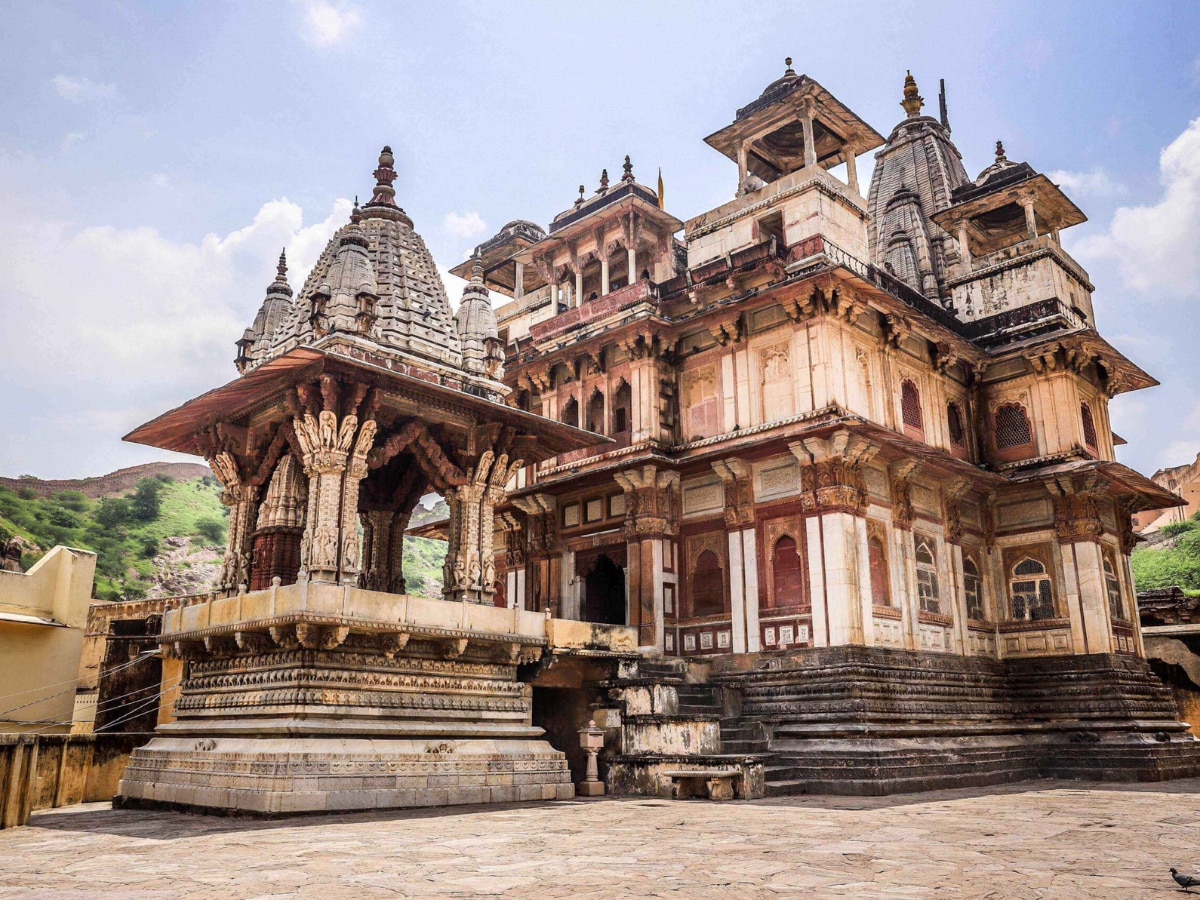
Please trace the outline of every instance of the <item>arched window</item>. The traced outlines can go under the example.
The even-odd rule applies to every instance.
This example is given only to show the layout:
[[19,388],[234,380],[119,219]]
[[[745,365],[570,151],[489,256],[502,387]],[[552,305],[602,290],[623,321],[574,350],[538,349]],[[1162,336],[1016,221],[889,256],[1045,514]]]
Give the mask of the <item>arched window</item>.
[[963,563],[964,591],[968,618],[978,621],[986,621],[986,615],[983,597],[983,586],[978,567],[974,559],[969,556],[964,556]]
[[571,426],[578,427],[579,421],[579,406],[577,401],[573,396],[567,400],[562,409],[561,419],[563,423]]
[[924,539],[917,542],[915,551],[918,597],[921,611],[930,613],[941,614],[941,607],[940,588],[938,579],[935,553],[930,543]]
[[693,616],[707,616],[723,614],[725,610],[723,570],[718,556],[713,550],[705,550],[698,555],[691,577],[692,609]]
[[1081,403],[1081,410],[1082,428],[1086,447],[1095,454],[1098,453],[1098,447],[1097,434],[1094,419],[1088,403]]
[[952,401],[947,404],[947,427],[951,444],[955,449],[966,450],[966,433],[961,410],[958,402]]
[[785,535],[776,540],[772,554],[772,591],[769,600],[773,607],[794,607],[802,604],[804,599],[802,566],[796,541],[792,537]]
[[1004,461],[1013,461],[1027,458],[1034,455],[1034,444],[1031,424],[1023,406],[1016,403],[1002,404],[996,411],[994,418],[995,442],[998,458]]
[[1025,557],[1013,567],[1010,584],[1011,618],[1018,621],[1037,621],[1055,618],[1055,611],[1051,581],[1044,565],[1035,559]]
[[1103,572],[1110,615],[1113,620],[1125,621],[1127,617],[1124,611],[1120,582],[1117,576],[1111,553],[1105,551],[1103,555]]
[[871,593],[873,606],[891,606],[887,554],[882,539],[877,536],[870,536],[868,543]]
[[631,388],[627,382],[622,381],[615,392],[612,405],[612,432],[613,436],[621,435],[631,430]]
[[901,407],[903,427],[906,434],[918,440],[924,440],[923,419],[919,390],[913,381],[907,379],[902,382],[901,389]]
[[588,431],[599,434],[604,434],[604,397],[599,391],[595,391],[590,398],[587,409],[587,415],[586,426]]

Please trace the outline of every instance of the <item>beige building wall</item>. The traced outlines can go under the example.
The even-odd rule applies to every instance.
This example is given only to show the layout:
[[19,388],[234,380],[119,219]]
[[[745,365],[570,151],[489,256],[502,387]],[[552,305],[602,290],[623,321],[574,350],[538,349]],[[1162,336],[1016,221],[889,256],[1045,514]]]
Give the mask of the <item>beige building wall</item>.
[[52,549],[26,573],[0,571],[0,732],[40,731],[47,733],[70,732],[81,652],[96,563],[95,553],[58,546]]

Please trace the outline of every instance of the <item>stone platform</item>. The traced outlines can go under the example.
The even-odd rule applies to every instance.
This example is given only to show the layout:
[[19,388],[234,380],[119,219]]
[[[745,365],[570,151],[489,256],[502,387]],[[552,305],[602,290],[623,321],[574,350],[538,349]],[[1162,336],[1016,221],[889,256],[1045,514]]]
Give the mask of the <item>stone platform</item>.
[[877,795],[1003,783],[1045,777],[1103,780],[1157,781],[1200,776],[1200,744],[1180,721],[1170,692],[1150,671],[1144,660],[1116,654],[1030,659],[997,660],[876,648],[839,647],[739,658],[711,676],[725,694],[723,706],[737,710],[722,720],[722,746],[726,753],[770,753],[765,771],[767,796],[810,793]]
[[447,602],[317,583],[300,584],[230,597],[193,598],[168,604],[160,640],[165,653],[187,661],[187,671],[175,709],[177,721],[160,726],[150,743],[134,752],[120,784],[115,806],[182,808],[214,813],[274,816],[314,812],[570,798],[575,793],[565,755],[542,738],[543,730],[532,725],[531,687],[517,679],[518,667],[539,661],[544,654],[582,648],[630,652],[634,645],[634,630],[553,620],[544,615],[461,602]]

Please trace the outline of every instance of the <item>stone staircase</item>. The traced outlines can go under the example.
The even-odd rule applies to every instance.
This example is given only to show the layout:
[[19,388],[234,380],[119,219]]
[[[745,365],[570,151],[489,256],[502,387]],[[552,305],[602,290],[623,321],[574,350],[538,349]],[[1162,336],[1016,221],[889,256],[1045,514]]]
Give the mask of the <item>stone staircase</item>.
[[620,752],[609,761],[607,781],[613,794],[671,796],[673,777],[683,771],[727,776],[736,771],[736,791],[739,797],[762,797],[762,759],[751,754],[727,752],[723,746],[725,726],[736,727],[735,720],[723,716],[720,686],[694,681],[687,659],[646,658],[623,665],[619,677],[604,685],[610,702],[621,711]]

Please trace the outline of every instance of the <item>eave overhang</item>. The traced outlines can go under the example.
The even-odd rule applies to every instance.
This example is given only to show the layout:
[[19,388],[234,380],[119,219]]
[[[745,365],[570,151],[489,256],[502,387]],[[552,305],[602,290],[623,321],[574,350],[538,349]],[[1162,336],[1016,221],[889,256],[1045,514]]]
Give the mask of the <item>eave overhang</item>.
[[604,443],[612,443],[611,439],[408,374],[377,364],[309,348],[297,348],[266,363],[246,375],[202,395],[142,425],[124,437],[126,441],[193,455],[201,455],[196,433],[216,421],[234,421],[273,401],[282,403],[285,393],[298,383],[326,374],[366,382],[387,395],[396,395],[418,410],[438,410],[429,421],[448,424],[447,419],[456,419],[462,426],[497,422],[513,428],[518,434],[537,438],[525,446],[523,456],[527,462],[537,462],[565,452]]

